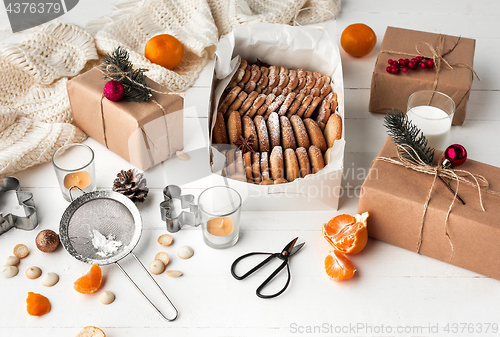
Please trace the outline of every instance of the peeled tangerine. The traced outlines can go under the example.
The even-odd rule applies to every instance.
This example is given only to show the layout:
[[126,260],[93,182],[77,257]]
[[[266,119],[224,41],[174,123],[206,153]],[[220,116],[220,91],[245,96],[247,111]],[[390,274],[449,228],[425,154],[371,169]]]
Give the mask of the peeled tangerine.
[[330,278],[338,281],[352,278],[356,269],[353,264],[344,254],[355,254],[360,252],[366,245],[368,239],[367,224],[368,212],[353,216],[346,214],[339,215],[330,220],[328,223],[323,225],[322,233],[325,238],[334,248],[325,259],[325,269]]
[[338,281],[352,278],[356,269],[350,260],[346,256],[339,252],[334,250],[329,253],[325,259],[325,269],[330,278]]
[[326,240],[339,252],[350,255],[359,253],[366,245],[368,239],[367,226],[367,219],[369,215],[368,211],[361,214],[362,215],[357,214],[353,216],[346,214],[339,215],[330,220],[329,222],[323,225],[322,233]]
[[101,269],[97,264],[93,264],[88,273],[77,280],[74,284],[74,289],[78,292],[85,294],[89,294],[93,293],[99,289],[101,285],[102,279],[102,273]]
[[51,307],[49,300],[44,296],[42,295],[31,292],[28,292],[28,296],[26,300],[27,304],[27,311],[30,315],[35,316],[41,316],[49,312]]

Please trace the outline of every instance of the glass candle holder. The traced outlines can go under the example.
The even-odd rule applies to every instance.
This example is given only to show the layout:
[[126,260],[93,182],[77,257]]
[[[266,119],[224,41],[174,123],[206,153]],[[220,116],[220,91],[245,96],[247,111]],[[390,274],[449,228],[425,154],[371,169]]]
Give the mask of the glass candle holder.
[[239,240],[239,228],[242,199],[239,193],[235,190],[226,186],[216,186],[207,189],[202,192],[198,199],[198,206],[202,223],[202,230],[204,242],[210,247],[220,249],[231,247]]
[[63,196],[67,201],[71,201],[86,192],[90,192],[96,190],[96,183],[94,161],[94,153],[92,149],[86,145],[82,144],[70,144],[60,148],[52,155],[52,162]]
[[436,149],[443,150],[449,145],[450,141],[449,136],[452,122],[455,111],[455,102],[447,95],[438,91],[426,90],[414,92],[408,99],[407,108],[407,115],[409,120],[421,130],[428,140],[428,145]]
[[335,22],[336,18],[334,14],[330,11],[326,9],[318,7],[308,7],[298,10],[295,14],[293,20],[293,26],[305,26],[322,30],[329,32],[331,34],[335,34]]

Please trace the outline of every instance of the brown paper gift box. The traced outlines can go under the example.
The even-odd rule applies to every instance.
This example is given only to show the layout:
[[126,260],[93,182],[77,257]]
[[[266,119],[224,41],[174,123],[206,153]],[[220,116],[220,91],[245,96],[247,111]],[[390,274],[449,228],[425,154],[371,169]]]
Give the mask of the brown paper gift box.
[[[445,93],[453,99],[456,105],[456,110],[453,120],[453,125],[463,125],[466,115],[466,109],[473,78],[473,72],[463,65],[473,66],[473,61],[475,46],[475,40],[461,37],[459,43],[453,51],[443,57],[448,62],[454,66],[452,70],[441,62],[441,68],[438,74],[437,87],[434,89],[437,68],[409,70],[407,73],[391,74],[386,71],[389,59],[412,58],[414,57],[397,53],[400,52],[431,57],[432,53],[427,44],[435,48],[439,47],[440,34],[429,33],[392,27],[387,27],[381,46],[381,50],[377,59],[372,77],[369,107],[370,112],[386,113],[390,109],[396,108],[405,112],[407,108],[407,100],[412,93],[420,90],[435,90]],[[444,39],[444,44],[440,54],[443,54],[453,48],[459,38],[446,35]],[[421,53],[417,53],[416,46]]]
[[[153,92],[153,98],[165,109],[165,114],[152,99],[146,102],[128,102],[124,100],[113,102],[103,97],[101,109],[101,98],[105,82],[103,75],[99,69],[95,68],[74,78],[67,82],[67,89],[75,124],[91,137],[140,169],[144,171],[174,155],[179,150],[183,150],[183,98],[177,95],[169,95]],[[146,78],[146,82],[153,90],[166,93],[167,89]]]
[[[500,197],[486,192],[481,193],[485,212],[480,209],[478,189],[461,183],[458,192],[466,203],[466,206],[455,200],[447,225],[450,241],[446,235],[445,218],[454,196],[438,178],[434,186],[423,227],[423,234],[419,253],[495,278],[500,280]],[[373,238],[416,252],[424,208],[424,204],[432,184],[433,176],[419,172],[394,164],[376,160],[373,165],[362,187],[358,213],[369,211],[368,228],[369,236]],[[492,190],[500,193],[500,168],[495,167],[468,159],[459,169],[481,175],[487,179]],[[398,153],[392,138],[388,137],[380,152],[379,157],[396,157]],[[436,151],[435,158],[439,158],[442,152]]]

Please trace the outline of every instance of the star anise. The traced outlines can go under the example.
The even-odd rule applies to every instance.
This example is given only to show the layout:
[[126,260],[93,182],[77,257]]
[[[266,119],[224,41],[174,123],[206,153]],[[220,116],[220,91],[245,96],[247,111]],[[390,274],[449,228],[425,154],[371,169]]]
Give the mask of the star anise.
[[253,148],[255,141],[253,135],[251,135],[247,138],[244,137],[240,135],[240,139],[234,142],[234,146],[235,145],[244,153],[251,151],[252,153],[256,151]]

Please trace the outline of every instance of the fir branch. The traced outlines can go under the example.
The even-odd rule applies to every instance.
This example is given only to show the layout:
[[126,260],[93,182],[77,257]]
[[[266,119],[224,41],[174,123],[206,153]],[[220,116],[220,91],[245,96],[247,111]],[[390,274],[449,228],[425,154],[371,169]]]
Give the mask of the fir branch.
[[[431,165],[434,157],[434,148],[427,145],[428,141],[419,128],[411,122],[405,114],[401,110],[393,109],[391,113],[390,109],[385,116],[384,121],[384,126],[388,129],[388,133],[397,144],[411,147],[426,164]],[[414,162],[416,161],[407,154],[402,154],[408,159]]]
[[130,61],[128,51],[119,45],[111,54],[106,54],[100,67],[104,74],[104,80],[115,80],[121,82],[124,88],[124,97],[127,101],[140,102],[149,100],[152,96],[151,90],[145,81],[144,73],[148,69],[133,69],[133,65]]

